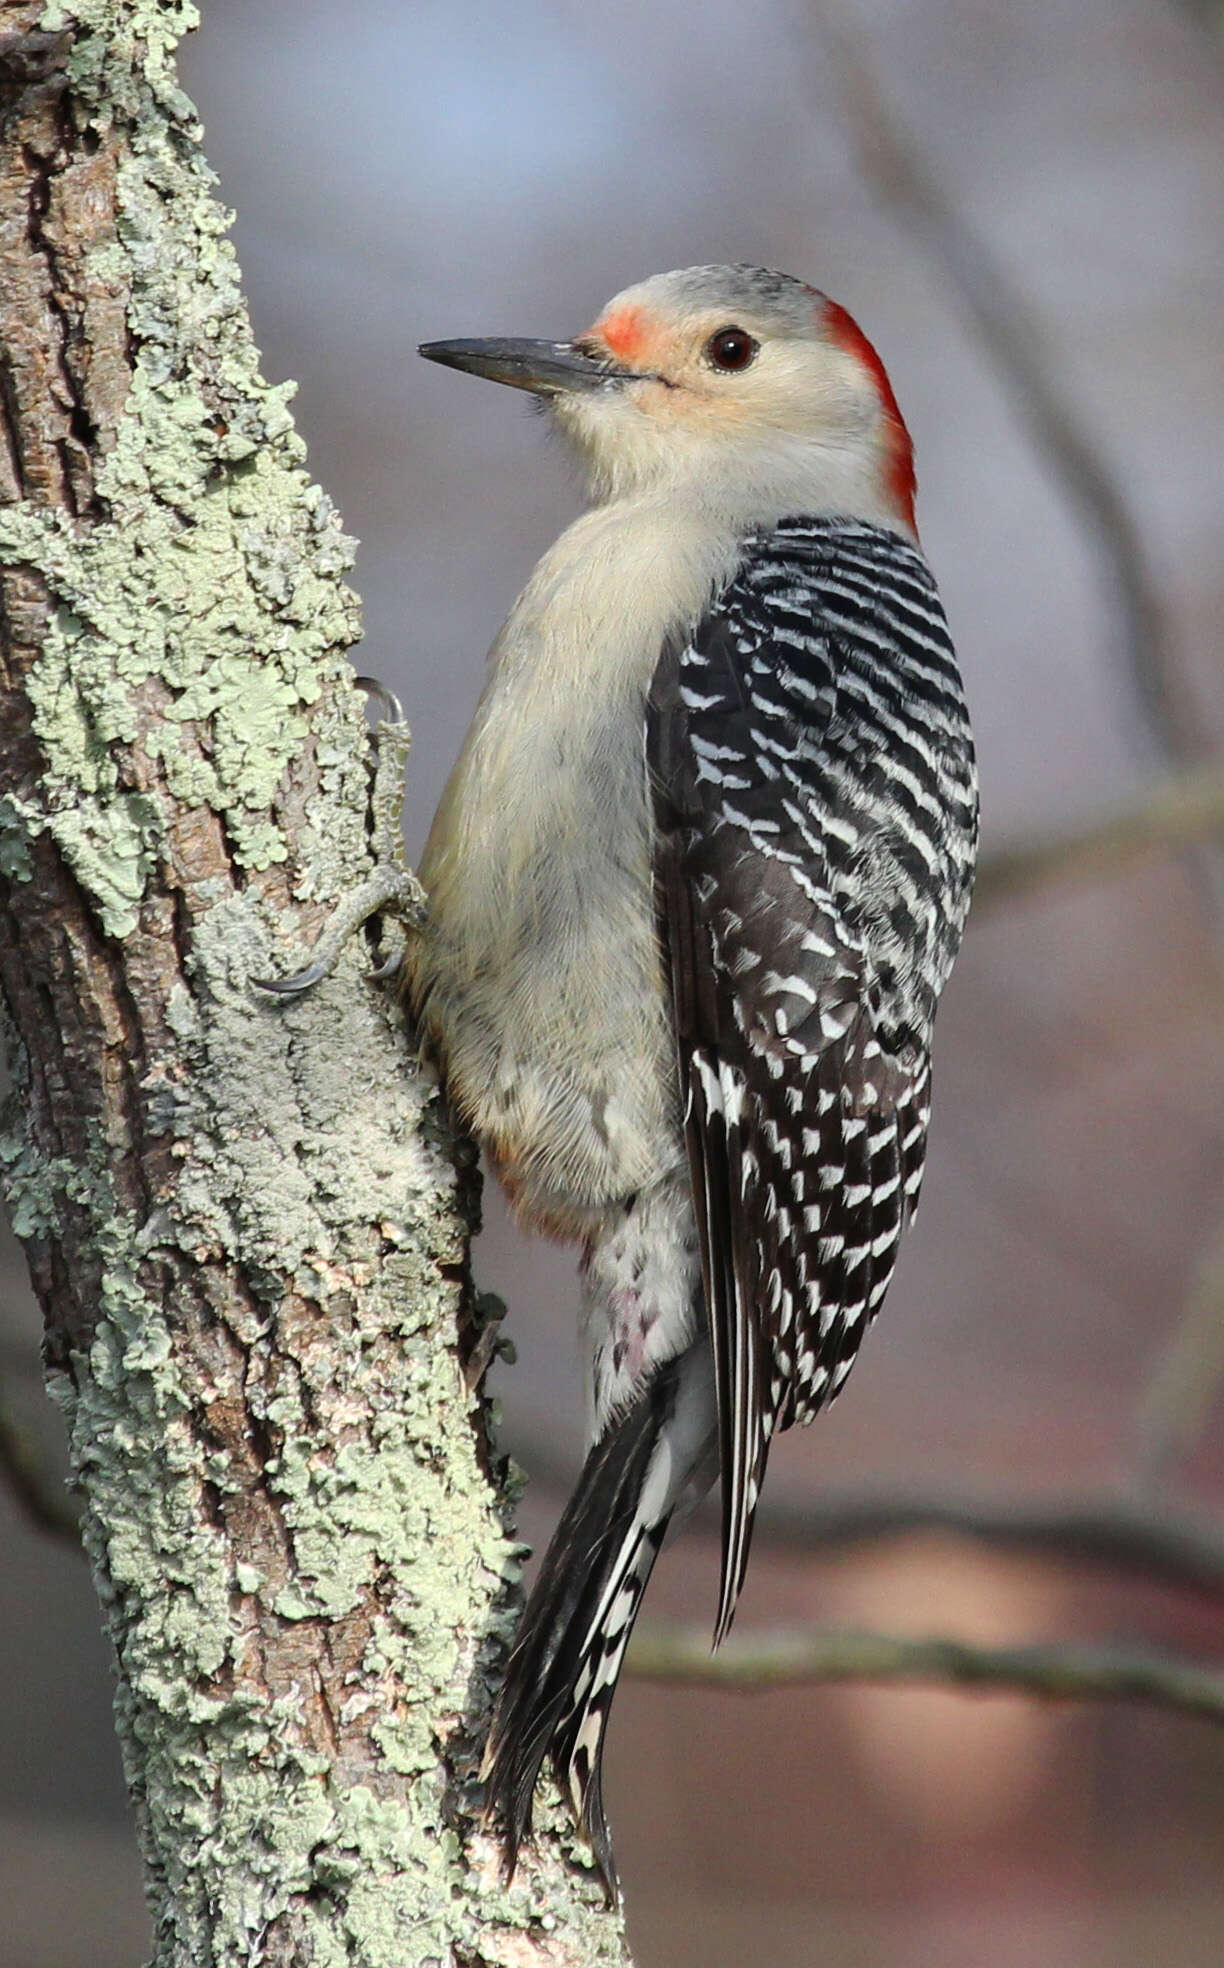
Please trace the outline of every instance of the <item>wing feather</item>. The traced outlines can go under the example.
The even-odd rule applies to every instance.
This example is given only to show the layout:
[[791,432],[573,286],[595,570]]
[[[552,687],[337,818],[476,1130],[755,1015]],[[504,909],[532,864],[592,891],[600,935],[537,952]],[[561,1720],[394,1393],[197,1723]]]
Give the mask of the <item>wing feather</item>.
[[[904,541],[850,521],[799,520],[749,541],[738,573],[690,637],[663,654],[651,693],[646,754],[654,797],[654,867],[660,938],[671,988],[688,1156],[715,1373],[722,1489],[722,1573],[715,1642],[728,1631],[746,1567],[753,1517],[774,1432],[812,1417],[840,1388],[891,1277],[899,1236],[918,1196],[929,1107],[929,1024],[966,910],[976,822],[972,756],[954,660],[926,565]],[[853,619],[843,598],[848,577],[857,584]],[[875,613],[857,586],[875,579]]]

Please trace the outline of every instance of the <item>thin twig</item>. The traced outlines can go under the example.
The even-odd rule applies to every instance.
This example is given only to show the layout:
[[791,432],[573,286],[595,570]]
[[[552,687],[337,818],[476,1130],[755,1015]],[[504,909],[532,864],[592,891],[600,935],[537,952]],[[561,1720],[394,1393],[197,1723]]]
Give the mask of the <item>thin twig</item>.
[[992,906],[1051,886],[1111,877],[1160,850],[1177,850],[1203,841],[1224,830],[1224,775],[1217,766],[1181,773],[1161,782],[1128,806],[1117,810],[1104,819],[1015,849],[1001,851],[985,858],[980,865],[975,888],[975,909]]
[[1142,1398],[1138,1420],[1139,1481],[1155,1486],[1191,1453],[1217,1401],[1224,1378],[1224,1228],[1220,1228],[1210,1246],[1173,1335],[1162,1352]]
[[1142,1701],[1224,1724],[1224,1673],[1204,1665],[1145,1651],[1053,1644],[988,1649],[945,1637],[912,1638],[877,1633],[780,1631],[734,1637],[713,1655],[706,1629],[679,1627],[640,1631],[630,1645],[625,1670],[639,1679],[760,1692],[797,1683],[842,1681],[933,1682],[1026,1693],[1047,1699],[1097,1699]]
[[1191,704],[1170,659],[1160,602],[1149,575],[1137,526],[1102,455],[1053,381],[1047,350],[1029,308],[923,164],[887,100],[843,0],[818,0],[817,24],[837,77],[843,111],[866,179],[882,202],[901,215],[908,237],[918,236],[975,326],[1030,433],[1092,532],[1110,589],[1118,639],[1145,728],[1163,756],[1177,761],[1201,755],[1201,733]]
[[1216,1594],[1224,1592],[1224,1530],[1213,1519],[1180,1508],[1176,1513],[1119,1497],[1038,1503],[906,1493],[847,1495],[800,1505],[775,1500],[763,1513],[761,1532],[772,1544],[806,1552],[833,1551],[909,1535],[938,1531],[1000,1549],[1031,1552],[1060,1563],[1140,1573],[1168,1585]]
[[[1224,1595],[1224,1526],[1179,1504],[1175,1510],[1138,1499],[1107,1496],[1045,1502],[934,1494],[912,1486],[900,1491],[836,1493],[798,1502],[767,1493],[759,1506],[755,1542],[816,1557],[897,1538],[933,1532],[968,1539],[991,1548],[1033,1553],[1048,1561],[1080,1567],[1087,1565],[1144,1576],[1176,1589]],[[537,1485],[565,1494],[572,1487],[575,1470],[548,1452],[541,1440],[511,1448]],[[707,1505],[694,1520],[694,1528],[716,1533],[717,1514]]]

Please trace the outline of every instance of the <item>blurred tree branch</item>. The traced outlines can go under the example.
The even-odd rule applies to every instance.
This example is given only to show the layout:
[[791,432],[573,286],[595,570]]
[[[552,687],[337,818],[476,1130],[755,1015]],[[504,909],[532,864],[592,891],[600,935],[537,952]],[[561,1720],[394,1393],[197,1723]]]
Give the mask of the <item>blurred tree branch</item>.
[[28,1521],[37,1529],[66,1540],[79,1552],[81,1546],[79,1511],[64,1485],[44,1466],[35,1443],[18,1424],[0,1397],[0,1478]]
[[[925,1493],[917,1484],[903,1490],[826,1494],[797,1503],[767,1491],[757,1510],[755,1541],[776,1548],[815,1557],[931,1532],[979,1543],[990,1549],[1028,1553],[1054,1563],[1134,1573],[1172,1588],[1214,1595],[1224,1594],[1224,1530],[1213,1517],[1162,1501],[1109,1496],[1062,1499],[1052,1502]],[[561,1458],[551,1459],[541,1438],[515,1451],[529,1468],[532,1482],[565,1496],[572,1487],[573,1471]],[[693,1528],[714,1531],[716,1516],[708,1504],[695,1515]]]
[[834,1551],[904,1536],[936,1532],[980,1543],[993,1550],[1023,1551],[1059,1563],[1138,1573],[1172,1587],[1213,1594],[1224,1592],[1224,1532],[1215,1520],[1198,1514],[1111,1497],[1042,1503],[925,1495],[909,1488],[903,1494],[852,1495],[815,1500],[811,1506],[773,1504],[762,1512],[761,1533],[778,1547],[814,1553]]
[[1224,1673],[1198,1664],[1143,1651],[1056,1644],[989,1649],[946,1638],[913,1638],[862,1632],[777,1631],[731,1637],[715,1655],[710,1653],[708,1632],[703,1628],[640,1629],[629,1646],[625,1671],[639,1679],[758,1692],[797,1684],[841,1681],[926,1682],[1024,1693],[1046,1699],[1090,1699],[1140,1701],[1224,1724]]
[[974,326],[1057,481],[1083,516],[1107,575],[1117,640],[1148,735],[1162,757],[1182,762],[1202,755],[1201,733],[1195,709],[1169,653],[1160,599],[1148,571],[1140,534],[1110,469],[1077,413],[1055,383],[1048,350],[1028,307],[994,258],[939,187],[889,103],[871,61],[866,37],[855,25],[849,0],[815,0],[815,22],[837,80],[840,103],[865,179],[880,200],[904,222],[907,237],[918,237]]
[[1218,767],[1205,767],[1169,777],[1101,820],[985,856],[979,866],[974,899],[975,911],[1064,885],[1108,878],[1122,873],[1156,853],[1175,850],[1201,843],[1224,831],[1224,775]]
[[1162,1352],[1142,1398],[1138,1420],[1138,1476],[1143,1485],[1158,1486],[1191,1453],[1218,1398],[1224,1378],[1224,1227],[1219,1228],[1198,1272],[1180,1320]]

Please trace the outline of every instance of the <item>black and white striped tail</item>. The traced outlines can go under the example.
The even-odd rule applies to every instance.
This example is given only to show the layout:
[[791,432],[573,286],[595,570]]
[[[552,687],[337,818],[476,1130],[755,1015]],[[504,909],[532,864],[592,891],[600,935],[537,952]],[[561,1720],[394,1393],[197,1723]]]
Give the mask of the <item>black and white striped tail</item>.
[[520,1843],[530,1833],[533,1792],[546,1756],[592,1849],[611,1898],[616,1894],[617,1880],[602,1798],[601,1767],[604,1736],[623,1658],[648,1578],[688,1470],[680,1466],[670,1431],[684,1374],[683,1360],[665,1366],[643,1395],[590,1451],[575,1491],[558,1526],[523,1615],[496,1706],[485,1757],[486,1814],[501,1824],[508,1873],[513,1872]]

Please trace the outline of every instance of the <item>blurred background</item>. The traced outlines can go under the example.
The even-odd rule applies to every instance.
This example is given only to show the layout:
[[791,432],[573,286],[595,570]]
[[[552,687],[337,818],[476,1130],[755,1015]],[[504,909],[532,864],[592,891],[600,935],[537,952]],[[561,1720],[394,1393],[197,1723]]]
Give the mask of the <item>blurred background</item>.
[[[918,447],[920,525],[962,655],[979,741],[988,853],[1091,824],[1223,748],[1224,44],[1219,16],[1173,0],[705,0],[614,0],[603,8],[489,0],[207,0],[183,64],[234,228],[265,373],[300,381],[296,412],[317,475],[357,536],[367,635],[358,663],[398,688],[415,731],[405,826],[415,853],[482,684],[484,651],[531,563],[576,508],[571,468],[522,398],[418,362],[422,338],[578,332],[622,285],[669,266],[742,259],[797,273],[845,303],[881,350]],[[995,894],[975,917],[940,1019],[933,1146],[921,1217],[844,1401],[774,1450],[769,1489],[792,1531],[808,1507],[956,1499],[972,1518],[1009,1501],[1047,1513],[1124,1497],[1162,1529],[1190,1511],[1224,1529],[1224,1415],[1209,1402],[1224,1320],[1224,843],[1212,851],[1157,851],[1108,875]],[[1120,1704],[1060,1708],[944,1690],[818,1687],[750,1697],[625,1683],[611,1733],[608,1791],[638,1968],[1157,1968],[1217,1968],[1224,1950],[1224,1734],[1206,1723]],[[109,1718],[110,1682],[84,1563],[0,1490],[0,1964],[5,1968],[132,1968],[146,1941],[138,1873]],[[1151,1575],[934,1532],[799,1549],[774,1516],[759,1532],[739,1629],[787,1623],[943,1633],[981,1643],[1097,1639],[1221,1659],[1224,1596]],[[506,1300],[520,1365],[495,1375],[511,1446],[539,1474],[524,1515],[527,1535],[546,1537],[580,1450],[572,1257],[521,1241],[490,1194],[476,1276]],[[6,1407],[53,1463],[59,1429],[39,1386],[36,1315],[15,1249],[5,1261],[0,1363]],[[699,1526],[663,1558],[648,1607],[654,1620],[710,1616],[717,1540]]]

